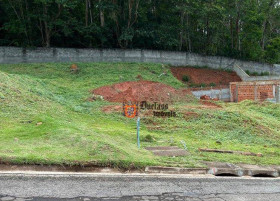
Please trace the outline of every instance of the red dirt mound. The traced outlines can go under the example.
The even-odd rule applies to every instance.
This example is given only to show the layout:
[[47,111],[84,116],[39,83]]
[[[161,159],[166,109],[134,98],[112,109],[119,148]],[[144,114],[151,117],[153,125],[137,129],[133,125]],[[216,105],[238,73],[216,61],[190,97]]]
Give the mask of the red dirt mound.
[[190,83],[199,84],[203,83],[208,85],[212,83],[215,83],[217,87],[220,86],[228,86],[230,82],[237,82],[241,81],[240,77],[234,72],[229,72],[218,70],[202,68],[182,67],[172,67],[171,70],[172,74],[178,79],[182,81],[183,76],[186,75],[190,78]]
[[154,101],[159,102],[170,102],[178,100],[183,98],[188,93],[187,90],[177,90],[170,86],[161,83],[150,81],[129,81],[108,86],[104,86],[96,89],[92,91],[95,95],[101,95],[106,100],[112,102],[124,102],[131,101],[135,102],[146,101],[150,102]]
[[200,100],[210,100],[217,101],[220,99],[216,98],[211,98],[210,96],[204,95],[200,97]]

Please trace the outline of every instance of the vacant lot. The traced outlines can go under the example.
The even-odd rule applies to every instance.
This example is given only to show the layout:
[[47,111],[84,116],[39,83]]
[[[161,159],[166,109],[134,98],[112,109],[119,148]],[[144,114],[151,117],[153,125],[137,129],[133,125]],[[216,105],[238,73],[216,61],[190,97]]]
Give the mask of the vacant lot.
[[[183,99],[168,105],[177,112],[178,116],[174,118],[158,118],[148,114],[142,117],[141,124],[141,149],[138,150],[136,142],[136,120],[125,118],[121,113],[121,103],[113,103],[101,100],[91,101],[93,89],[126,81],[148,80],[157,81],[179,90],[185,85],[172,75],[170,69],[159,64],[115,63],[78,63],[81,72],[75,74],[71,73],[69,68],[70,64],[30,64],[0,65],[0,158],[2,162],[38,164],[92,164],[105,166],[132,167],[141,167],[149,165],[188,166],[188,167],[201,166],[201,161],[224,161],[236,163],[267,164],[280,164],[280,106],[269,103],[257,103],[246,101],[238,104],[232,103],[203,104],[188,95]],[[176,145],[182,148],[185,143],[190,155],[183,157],[156,157],[142,147],[158,145]],[[215,148],[256,152],[261,152],[265,157],[260,157],[198,152],[198,148]],[[150,134],[152,138],[146,136]]]

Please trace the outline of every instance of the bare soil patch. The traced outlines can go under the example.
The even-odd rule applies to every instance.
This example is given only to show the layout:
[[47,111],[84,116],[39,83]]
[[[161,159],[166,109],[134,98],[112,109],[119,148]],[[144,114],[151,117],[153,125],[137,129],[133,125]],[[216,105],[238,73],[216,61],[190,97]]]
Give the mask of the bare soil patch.
[[221,106],[216,104],[213,102],[205,100],[200,100],[200,104],[201,103],[206,106],[208,107],[206,108],[223,108]]
[[106,100],[110,102],[126,102],[130,101],[135,102],[148,101],[153,102],[155,101],[161,103],[167,103],[183,99],[189,92],[187,89],[182,90],[178,90],[170,86],[166,85],[162,83],[150,81],[128,81],[130,82],[125,82],[114,84],[115,85],[104,86],[93,90],[92,93],[96,95],[101,95]]
[[185,112],[184,115],[184,119],[187,120],[194,119],[199,117],[199,114],[195,112]]
[[211,83],[215,83],[216,87],[228,87],[230,82],[237,82],[241,81],[241,78],[234,72],[228,72],[219,70],[204,68],[183,67],[173,67],[172,66],[171,71],[174,76],[181,81],[182,81],[183,76],[187,76],[191,79],[188,83],[200,84],[205,83],[203,84],[210,85]]
[[104,106],[102,109],[103,112],[106,113],[121,112],[122,112],[122,108],[123,109],[121,105],[111,105],[107,106]]

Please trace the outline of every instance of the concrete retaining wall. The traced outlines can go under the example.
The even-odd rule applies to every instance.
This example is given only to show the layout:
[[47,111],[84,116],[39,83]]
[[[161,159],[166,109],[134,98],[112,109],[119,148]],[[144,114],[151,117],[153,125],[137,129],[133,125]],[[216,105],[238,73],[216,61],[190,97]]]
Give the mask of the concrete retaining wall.
[[213,89],[209,90],[204,90],[196,91],[192,91],[192,93],[196,98],[200,99],[201,96],[205,95],[210,96],[208,97],[215,99],[213,98],[218,98],[219,100],[228,101],[230,100],[230,89]]
[[136,50],[108,49],[87,49],[65,48],[39,48],[31,49],[12,47],[2,47],[0,49],[0,64],[19,63],[31,63],[54,62],[140,62],[161,63],[170,64],[176,66],[207,66],[216,69],[233,69],[234,65],[238,65],[244,70],[248,70],[252,72],[268,72],[272,74],[280,74],[280,66],[275,66],[263,63],[243,61],[224,57],[214,56],[205,56],[197,54],[185,52],[166,51],[150,50]]
[[280,76],[278,75],[262,76],[249,76],[244,70],[239,67],[240,66],[235,65],[233,68],[233,69],[241,79],[243,81],[263,81],[276,80],[280,80]]
[[276,80],[280,80],[280,76],[274,75],[276,76],[251,76],[244,81],[265,81]]
[[236,73],[241,79],[243,81],[245,81],[251,77],[244,71],[244,70],[239,67],[240,66],[235,65],[233,68],[233,69]]

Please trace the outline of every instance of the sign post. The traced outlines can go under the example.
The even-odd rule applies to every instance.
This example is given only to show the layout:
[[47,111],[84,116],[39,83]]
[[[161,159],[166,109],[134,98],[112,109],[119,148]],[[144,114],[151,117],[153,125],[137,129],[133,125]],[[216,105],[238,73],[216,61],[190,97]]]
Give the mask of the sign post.
[[140,126],[140,117],[138,117],[137,120],[137,143],[139,150],[140,148],[140,132],[139,134]]
[[129,118],[133,118],[137,116],[138,116],[137,121],[137,145],[140,150],[140,132],[139,134],[140,130],[140,117],[138,115],[138,110],[139,110],[138,106],[138,102],[134,103],[131,102],[127,103],[123,102],[123,111],[124,116],[125,116]]

